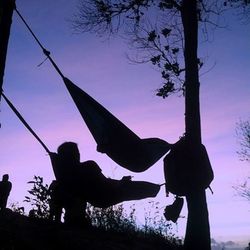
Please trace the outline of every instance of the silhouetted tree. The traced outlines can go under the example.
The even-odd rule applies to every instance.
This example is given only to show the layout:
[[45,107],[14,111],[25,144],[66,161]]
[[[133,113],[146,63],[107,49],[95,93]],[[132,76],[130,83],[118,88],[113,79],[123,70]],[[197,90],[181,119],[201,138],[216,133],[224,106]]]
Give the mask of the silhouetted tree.
[[[240,150],[238,151],[237,152],[239,156],[242,161],[250,162],[250,121],[248,120],[244,120],[246,121],[241,121],[237,123],[236,127],[236,131],[240,146]],[[249,181],[250,177],[248,177],[243,183],[239,185],[234,187],[238,194],[244,198],[245,198],[250,201],[250,188]]]
[[[158,89],[157,95],[164,98],[173,93],[181,91],[185,93],[186,107],[186,137],[193,148],[198,147],[201,143],[199,100],[199,80],[198,69],[202,66],[202,62],[197,57],[198,31],[198,20],[204,18],[201,14],[206,12],[200,10],[206,7],[194,0],[188,1],[134,1],[88,1],[84,1],[79,11],[78,19],[76,18],[74,23],[76,29],[80,29],[84,31],[93,31],[99,34],[106,32],[110,34],[119,30],[119,28],[124,27],[132,34],[132,44],[139,52],[143,52],[143,58],[142,62],[150,62],[160,68],[162,77],[164,80],[162,88]],[[197,190],[196,195],[191,195],[187,198],[189,213],[185,243],[187,249],[193,249],[200,241],[199,249],[210,249],[210,235],[207,206],[206,201],[205,190]],[[184,54],[184,60],[179,56]]]
[[[133,0],[92,0],[90,1],[82,1],[78,12],[73,21],[73,25],[76,31],[85,32],[93,32],[99,35],[107,34],[111,35],[123,29],[130,38],[131,45],[138,52],[133,60],[137,62],[150,62],[161,70],[161,74],[163,79],[163,84],[161,88],[157,90],[157,95],[164,98],[173,93],[182,92],[185,97],[185,136],[188,143],[195,151],[200,147],[201,141],[200,109],[199,100],[199,70],[203,64],[202,60],[197,56],[198,40],[198,25],[202,25],[205,37],[208,33],[208,25],[217,26],[216,20],[221,12],[228,8],[234,7],[236,9],[244,8],[249,9],[249,0],[224,0],[219,1],[213,0]],[[195,191],[186,196],[188,207],[188,220],[185,241],[185,245],[186,249],[211,249],[210,244],[210,233],[206,197],[204,188],[197,188]]]
[[[0,94],[1,92],[2,94],[2,89],[4,74],[6,58],[10,31],[12,20],[13,11],[15,3],[15,0],[1,0],[0,3],[0,35],[1,33],[0,40]],[[1,94],[0,95],[0,101],[1,99]]]
[[247,121],[241,121],[237,123],[236,131],[239,141],[240,146],[240,150],[238,151],[237,152],[241,160],[246,161],[250,161],[250,121],[246,120]]

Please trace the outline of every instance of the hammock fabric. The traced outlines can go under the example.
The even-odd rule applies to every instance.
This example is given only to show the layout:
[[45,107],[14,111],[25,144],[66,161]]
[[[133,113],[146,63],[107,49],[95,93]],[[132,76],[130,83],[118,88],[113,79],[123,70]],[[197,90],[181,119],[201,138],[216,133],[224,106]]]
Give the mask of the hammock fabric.
[[146,170],[159,160],[164,155],[170,150],[170,144],[163,140],[158,138],[153,138],[141,139],[94,99],[81,89],[74,84],[68,79],[64,77],[64,82],[77,107],[94,138],[97,144],[97,150],[102,153],[106,153],[109,157],[122,167],[134,172],[141,172]]
[[160,189],[160,185],[143,181],[132,181],[125,178],[118,180],[107,178],[103,175],[98,165],[93,161],[88,161],[77,164],[69,164],[62,159],[55,153],[50,153],[50,156],[55,176],[59,184],[65,192],[64,193],[77,198],[83,201],[87,201],[94,206],[104,208],[117,204],[124,201],[137,200],[156,196]]

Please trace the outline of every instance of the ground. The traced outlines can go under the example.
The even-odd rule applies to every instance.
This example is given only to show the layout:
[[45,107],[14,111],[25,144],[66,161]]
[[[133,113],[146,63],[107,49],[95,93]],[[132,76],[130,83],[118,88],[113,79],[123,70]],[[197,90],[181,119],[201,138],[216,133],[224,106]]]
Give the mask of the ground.
[[110,232],[97,229],[92,227],[86,228],[79,228],[67,227],[63,224],[56,224],[44,219],[33,219],[26,216],[15,213],[8,209],[4,211],[0,211],[0,250],[17,250],[21,249],[30,250],[52,250],[59,249],[76,250],[80,249],[89,250],[100,250],[98,249],[107,250],[176,250],[181,249],[181,247],[163,239],[157,239],[144,236],[136,236],[132,234]]

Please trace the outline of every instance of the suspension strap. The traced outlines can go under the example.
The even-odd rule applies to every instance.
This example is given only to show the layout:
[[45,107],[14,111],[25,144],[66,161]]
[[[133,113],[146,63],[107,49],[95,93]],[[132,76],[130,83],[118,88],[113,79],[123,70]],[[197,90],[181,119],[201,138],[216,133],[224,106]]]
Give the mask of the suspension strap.
[[48,154],[50,154],[50,150],[47,147],[38,136],[29,125],[24,119],[22,116],[11,102],[4,94],[2,91],[2,96],[12,110],[17,116],[24,125],[38,141],[41,144]]
[[50,51],[46,50],[44,46],[41,43],[28,24],[20,13],[15,6],[15,9],[14,9],[25,25],[31,34],[42,50],[45,55],[50,61],[55,69],[58,73],[63,79],[65,78],[63,74],[57,65],[51,57],[50,55]]

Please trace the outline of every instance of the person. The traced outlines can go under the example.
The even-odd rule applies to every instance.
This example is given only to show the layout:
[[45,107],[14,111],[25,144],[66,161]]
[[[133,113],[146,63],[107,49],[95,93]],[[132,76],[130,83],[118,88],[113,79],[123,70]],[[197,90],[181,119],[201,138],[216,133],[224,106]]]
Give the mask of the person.
[[12,188],[12,184],[9,180],[9,176],[8,174],[4,174],[2,177],[2,181],[0,181],[0,210],[4,210],[6,208],[7,202],[10,192]]
[[49,219],[56,222],[61,222],[61,218],[63,206],[63,202],[62,197],[63,196],[62,191],[58,182],[59,181],[53,180],[49,187],[50,200],[49,203]]
[[161,185],[142,181],[132,181],[130,176],[126,176],[119,180],[108,178],[103,174],[101,169],[95,161],[91,160],[80,162],[80,153],[77,144],[73,142],[65,142],[59,146],[56,153],[50,153],[50,156],[53,170],[56,178],[63,192],[63,206],[65,210],[65,216],[64,221],[69,224],[74,224],[77,220],[81,224],[86,224],[87,220],[86,209],[87,202],[96,207],[106,208],[124,201],[142,199],[150,197],[155,197],[159,191]]
[[[62,209],[62,206],[65,210],[64,220],[65,224],[77,226],[88,226],[88,221],[86,213],[87,199],[88,196],[87,193],[91,193],[90,189],[87,191],[88,187],[93,180],[93,178],[97,178],[98,173],[102,173],[100,169],[94,161],[80,162],[80,155],[77,144],[73,142],[66,142],[59,146],[57,150],[57,154],[51,152],[52,165],[56,179],[59,196],[61,192],[61,197],[59,197],[59,202]],[[91,169],[91,171],[87,171],[87,168]],[[58,213],[57,217],[60,215]]]

